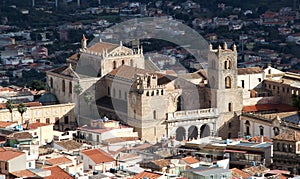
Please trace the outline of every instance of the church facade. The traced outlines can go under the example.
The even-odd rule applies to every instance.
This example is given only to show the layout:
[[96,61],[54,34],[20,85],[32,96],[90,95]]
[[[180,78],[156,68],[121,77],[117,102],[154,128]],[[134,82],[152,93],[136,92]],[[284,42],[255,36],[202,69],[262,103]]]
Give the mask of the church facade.
[[[209,46],[208,65],[208,70],[200,70],[194,73],[178,76],[168,75],[158,71],[149,70],[146,66],[142,48],[132,49],[125,47],[122,43],[118,44],[112,44],[100,41],[95,43],[89,47],[86,46],[86,39],[83,38],[82,47],[80,51],[80,55],[76,55],[76,59],[69,59],[70,64],[77,64],[63,67],[47,72],[47,81],[51,89],[61,103],[72,102],[77,102],[77,120],[80,120],[79,125],[89,125],[91,120],[96,120],[101,117],[106,116],[111,119],[118,120],[125,125],[132,126],[139,135],[142,140],[146,140],[152,142],[156,142],[164,138],[174,138],[180,141],[194,139],[207,136],[220,136],[224,138],[238,137],[239,121],[243,106],[243,88],[239,86],[237,62],[237,51],[235,46],[231,49],[225,45],[214,50],[211,45]],[[74,89],[76,85],[81,87],[83,92],[92,89],[95,94],[91,103],[79,102],[81,91],[76,93]],[[97,112],[91,112],[97,115],[89,115],[91,110]],[[90,103],[95,104],[90,107]]]

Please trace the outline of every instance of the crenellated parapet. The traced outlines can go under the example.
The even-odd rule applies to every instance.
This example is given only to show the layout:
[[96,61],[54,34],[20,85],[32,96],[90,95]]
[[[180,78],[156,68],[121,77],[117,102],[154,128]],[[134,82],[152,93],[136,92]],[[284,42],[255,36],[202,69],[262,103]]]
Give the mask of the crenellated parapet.
[[220,56],[222,53],[237,53],[237,49],[235,44],[232,45],[232,48],[228,48],[226,41],[225,43],[224,41],[223,48],[220,44],[217,49],[213,49],[213,47],[211,43],[209,46],[209,51],[214,53]]

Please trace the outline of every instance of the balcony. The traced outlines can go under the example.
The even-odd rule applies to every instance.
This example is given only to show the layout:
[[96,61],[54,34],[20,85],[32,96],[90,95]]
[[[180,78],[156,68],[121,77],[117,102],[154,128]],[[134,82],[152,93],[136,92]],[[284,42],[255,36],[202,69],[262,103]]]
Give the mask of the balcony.
[[210,118],[214,118],[219,116],[218,112],[216,108],[207,108],[207,109],[189,110],[185,111],[171,112],[167,114],[167,121],[170,122],[181,121],[195,119]]

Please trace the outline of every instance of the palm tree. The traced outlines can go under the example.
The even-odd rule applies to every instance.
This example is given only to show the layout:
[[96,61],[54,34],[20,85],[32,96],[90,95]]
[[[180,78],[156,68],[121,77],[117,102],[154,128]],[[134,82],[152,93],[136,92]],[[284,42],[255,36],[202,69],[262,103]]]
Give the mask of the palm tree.
[[13,112],[12,114],[14,106],[13,103],[13,101],[11,100],[7,100],[6,104],[6,108],[8,109],[11,114],[11,121],[13,121]]
[[78,82],[75,86],[74,84],[74,91],[77,95],[77,109],[78,113],[77,118],[77,125],[81,124],[79,123],[80,111],[80,94],[83,90],[79,83]]
[[88,105],[89,107],[92,111],[92,115],[94,115],[94,113],[93,108],[92,110],[90,105],[92,104],[93,99],[94,99],[92,94],[90,93],[92,92],[85,92],[84,95],[84,99]]
[[22,121],[22,125],[23,123],[23,114],[27,111],[27,107],[23,104],[25,103],[20,103],[18,106],[18,111],[21,115]]

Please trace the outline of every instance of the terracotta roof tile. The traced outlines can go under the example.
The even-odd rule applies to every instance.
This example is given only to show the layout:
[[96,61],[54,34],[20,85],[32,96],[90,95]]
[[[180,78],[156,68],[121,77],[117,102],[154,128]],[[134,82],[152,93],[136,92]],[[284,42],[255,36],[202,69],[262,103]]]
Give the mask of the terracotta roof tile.
[[259,67],[250,67],[248,68],[238,68],[238,75],[250,74],[263,73],[264,73],[263,69],[262,69]]
[[64,141],[59,141],[55,142],[56,144],[68,150],[73,150],[78,149],[82,147],[82,144],[77,142],[73,140],[62,140]]
[[158,166],[162,168],[165,167],[166,167],[172,164],[169,160],[163,159],[158,159],[160,160],[155,160],[150,162],[153,163]]
[[251,166],[253,167],[245,168],[241,171],[243,171],[252,176],[253,175],[256,173],[264,173],[270,171],[270,169],[264,166]]
[[30,170],[26,169],[27,170],[23,170],[12,172],[10,173],[18,178],[23,178],[32,177],[36,177],[35,173],[31,172]]
[[7,150],[3,148],[0,148],[1,149],[0,152],[0,161],[8,161],[19,156],[23,154],[25,155],[25,153],[17,151],[11,150]]
[[300,141],[300,132],[295,131],[290,129],[291,130],[286,130],[286,131],[278,135],[273,138],[275,140],[293,141],[294,142]]
[[51,175],[43,178],[48,179],[73,179],[73,177],[71,176],[65,171],[59,167],[57,166],[53,166],[51,167],[47,167],[42,169],[49,170],[51,171]]
[[197,163],[200,161],[195,158],[191,156],[187,156],[187,157],[181,159],[184,161],[189,164],[192,164]]
[[5,128],[14,124],[17,124],[17,122],[10,122],[0,121],[0,128]]
[[100,164],[104,162],[111,162],[115,161],[109,154],[100,149],[91,149],[87,150],[84,150],[80,152],[84,154],[92,160],[97,164]]
[[146,171],[145,171],[143,172],[142,172],[132,177],[134,178],[131,179],[142,179],[147,178],[152,179],[156,179],[162,176],[162,174],[154,173]]
[[230,169],[232,174],[232,178],[238,178],[242,177],[243,179],[247,179],[251,176],[250,175],[241,170],[236,168],[231,168],[233,169]]
[[155,73],[153,72],[152,71],[138,68],[125,65],[123,65],[113,70],[109,73],[108,72],[108,76],[118,77],[129,80],[133,80],[135,74],[140,74]]
[[295,108],[293,106],[282,104],[257,104],[259,105],[248,106],[244,106],[242,110],[244,111],[242,112],[252,112],[263,111],[267,111],[276,110],[274,111],[282,112],[295,111]]
[[72,163],[72,161],[68,158],[64,156],[60,157],[54,158],[52,158],[45,161],[49,163],[52,165],[60,165],[61,164]]
[[260,143],[265,142],[272,142],[272,140],[265,136],[254,136],[250,138],[249,141],[252,142]]
[[99,42],[101,43],[97,43],[87,49],[89,51],[100,53],[104,53],[102,52],[107,50],[108,53],[112,51],[114,49],[120,45],[104,42]]
[[30,123],[29,126],[30,129],[37,129],[35,128],[46,126],[51,125],[53,124],[43,123]]
[[20,139],[31,139],[34,137],[28,132],[17,132],[13,133],[7,136],[7,138]]

